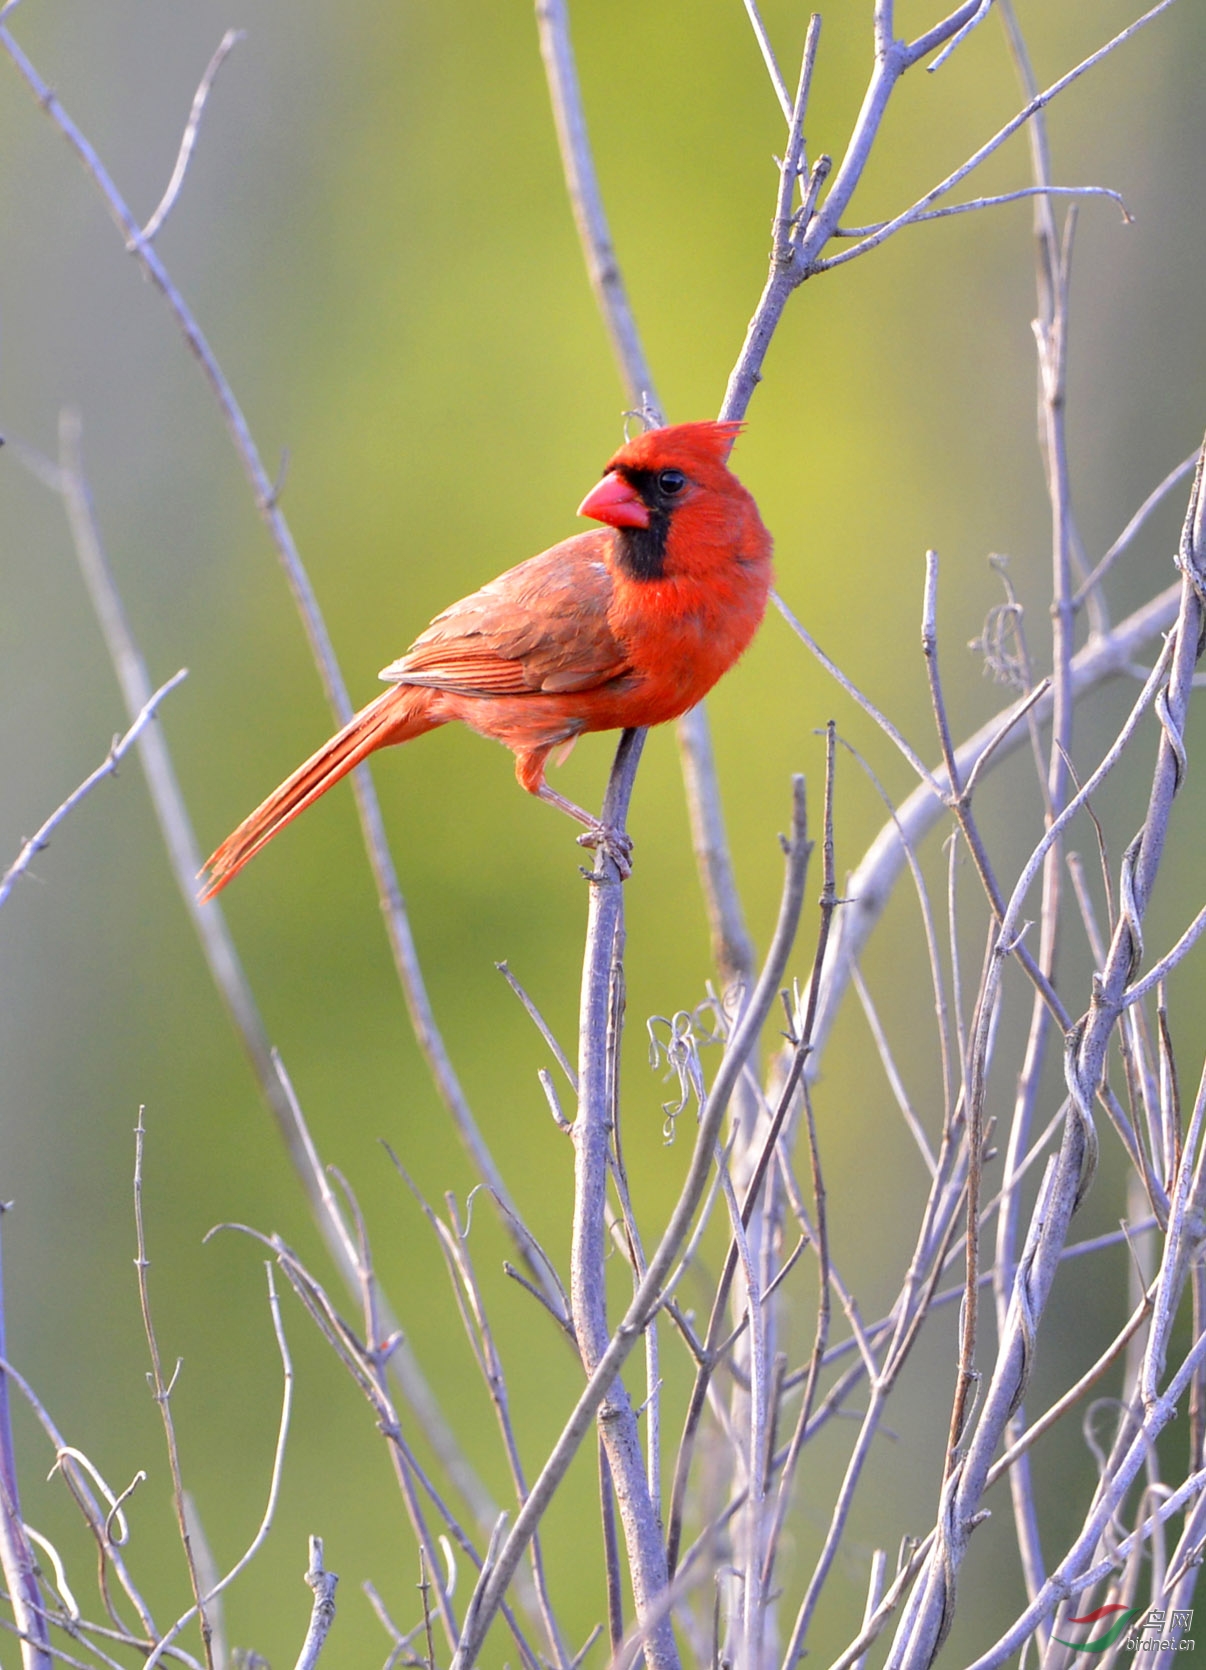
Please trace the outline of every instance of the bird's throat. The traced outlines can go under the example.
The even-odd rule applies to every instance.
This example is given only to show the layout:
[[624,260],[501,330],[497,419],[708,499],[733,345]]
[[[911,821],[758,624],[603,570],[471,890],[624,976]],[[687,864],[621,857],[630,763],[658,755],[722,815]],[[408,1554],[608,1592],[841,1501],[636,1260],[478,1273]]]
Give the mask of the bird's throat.
[[665,515],[654,512],[647,527],[620,527],[615,534],[616,550],[620,567],[632,578],[639,580],[655,580],[663,577],[665,570],[666,546],[670,519]]

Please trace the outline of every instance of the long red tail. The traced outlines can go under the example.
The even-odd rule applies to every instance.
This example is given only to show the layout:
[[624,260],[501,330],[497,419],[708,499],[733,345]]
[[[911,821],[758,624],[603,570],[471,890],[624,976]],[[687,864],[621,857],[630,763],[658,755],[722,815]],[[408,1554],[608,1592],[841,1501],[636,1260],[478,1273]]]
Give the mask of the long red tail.
[[410,740],[443,722],[430,716],[431,690],[420,687],[400,685],[390,688],[354,716],[346,726],[309,758],[230,834],[205,863],[201,875],[204,885],[198,899],[203,903],[215,896],[283,827],[378,748]]

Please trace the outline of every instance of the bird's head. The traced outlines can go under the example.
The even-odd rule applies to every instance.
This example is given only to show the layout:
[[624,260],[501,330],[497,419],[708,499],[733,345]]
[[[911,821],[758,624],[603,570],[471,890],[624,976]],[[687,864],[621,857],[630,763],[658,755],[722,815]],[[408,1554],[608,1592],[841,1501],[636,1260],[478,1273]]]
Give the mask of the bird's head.
[[723,505],[749,496],[725,466],[742,423],[705,421],[649,430],[625,444],[608,462],[602,478],[581,503],[577,514],[607,523],[618,530],[621,561],[635,578],[654,579],[664,574],[672,525],[683,520],[713,521]]

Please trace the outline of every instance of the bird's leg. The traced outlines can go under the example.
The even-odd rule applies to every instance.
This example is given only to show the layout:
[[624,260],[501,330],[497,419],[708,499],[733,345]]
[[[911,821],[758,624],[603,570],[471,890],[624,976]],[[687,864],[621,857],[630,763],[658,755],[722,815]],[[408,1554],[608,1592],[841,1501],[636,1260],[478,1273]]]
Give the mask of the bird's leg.
[[568,738],[563,735],[559,741],[516,750],[516,776],[521,786],[528,792],[556,807],[585,827],[586,833],[579,837],[579,843],[588,848],[602,850],[615,864],[623,880],[631,875],[632,840],[624,831],[611,827],[550,787],[544,779],[545,762],[554,749],[576,740],[572,734]]
[[538,797],[559,809],[586,827],[586,832],[578,837],[578,843],[592,850],[601,849],[616,865],[622,879],[628,879],[632,869],[632,841],[626,832],[610,827],[550,787],[542,780],[534,790]]

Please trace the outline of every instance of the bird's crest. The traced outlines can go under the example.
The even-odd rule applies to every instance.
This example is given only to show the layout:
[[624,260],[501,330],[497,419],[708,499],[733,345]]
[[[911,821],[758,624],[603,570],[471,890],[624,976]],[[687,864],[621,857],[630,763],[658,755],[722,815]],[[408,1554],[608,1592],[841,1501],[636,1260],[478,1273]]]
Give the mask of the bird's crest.
[[629,440],[608,463],[608,470],[620,465],[641,469],[657,468],[672,463],[710,463],[724,466],[744,425],[741,421],[699,421],[650,430]]

